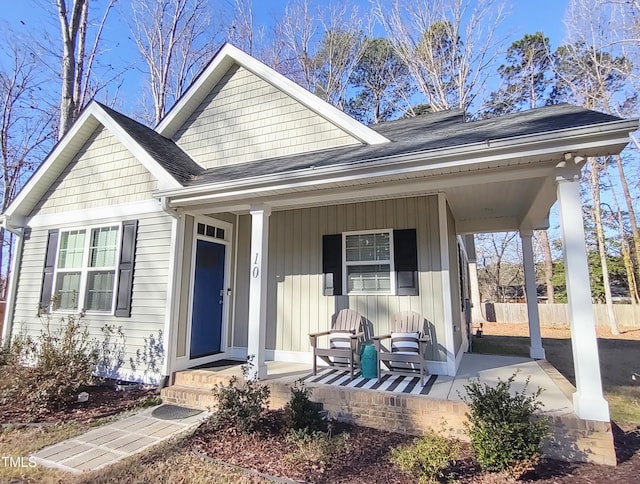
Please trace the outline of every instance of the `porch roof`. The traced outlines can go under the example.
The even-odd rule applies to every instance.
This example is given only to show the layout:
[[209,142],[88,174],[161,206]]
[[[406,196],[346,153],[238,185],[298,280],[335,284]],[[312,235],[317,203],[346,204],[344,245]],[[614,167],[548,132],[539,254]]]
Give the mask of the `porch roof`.
[[[621,118],[567,104],[558,104],[479,121],[465,122],[463,111],[458,110],[429,114],[412,118],[387,122],[372,126],[374,130],[390,139],[391,143],[372,145],[365,144],[237,164],[216,167],[205,170],[185,183],[186,186],[206,185],[237,180],[250,180],[263,175],[288,174],[293,177],[302,170],[316,170],[320,168],[350,165],[369,164],[386,159],[392,164],[398,156],[417,155],[423,157],[426,165],[435,160],[428,159],[430,152],[480,144],[485,148],[491,148],[495,142],[534,135],[553,134],[562,131],[626,121]],[[598,155],[611,154],[600,151]]]
[[180,188],[158,191],[157,195],[173,207],[184,207],[194,213],[236,212],[245,214],[253,204],[267,204],[275,210],[440,193],[444,193],[455,218],[458,233],[471,233],[546,228],[548,213],[556,199],[555,182],[558,167],[569,153],[580,167],[587,156],[599,156],[619,153],[627,145],[629,132],[638,128],[638,120],[627,120],[567,104],[544,107],[488,120],[464,122],[462,111],[444,112],[380,124],[374,128],[392,141],[386,144],[354,146],[212,168],[204,171]]

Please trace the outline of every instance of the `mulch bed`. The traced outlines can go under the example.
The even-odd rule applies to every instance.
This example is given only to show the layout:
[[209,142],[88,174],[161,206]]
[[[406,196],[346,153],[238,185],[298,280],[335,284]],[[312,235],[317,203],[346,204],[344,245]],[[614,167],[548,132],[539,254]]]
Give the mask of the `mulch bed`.
[[[321,463],[297,462],[292,461],[290,455],[296,446],[286,441],[284,433],[275,424],[268,427],[272,430],[247,435],[231,430],[214,430],[205,423],[196,431],[187,444],[193,450],[216,460],[276,477],[305,482],[322,483],[415,483],[416,479],[403,473],[389,461],[391,449],[401,444],[411,442],[415,437],[358,426],[340,425],[333,433],[348,432],[348,447],[335,458]],[[524,474],[520,480],[526,482],[555,483],[570,483],[637,482],[640,471],[640,429],[626,432],[614,425],[614,433],[619,463],[617,467],[601,466],[590,464],[568,463],[551,459],[542,459],[534,469]],[[445,472],[451,480],[464,483],[500,483],[514,481],[507,473],[491,473],[483,472],[473,457],[468,444],[462,443],[461,458]],[[276,411],[269,417],[273,421],[278,419]]]
[[87,402],[70,401],[56,409],[44,409],[37,415],[26,412],[23,406],[18,403],[0,405],[0,424],[35,423],[57,423],[73,421],[83,423],[88,423],[103,418],[109,417],[136,407],[149,397],[154,395],[155,389],[147,390],[143,389],[126,391],[116,391],[114,385],[103,384],[80,389],[79,392],[85,391],[90,395]]

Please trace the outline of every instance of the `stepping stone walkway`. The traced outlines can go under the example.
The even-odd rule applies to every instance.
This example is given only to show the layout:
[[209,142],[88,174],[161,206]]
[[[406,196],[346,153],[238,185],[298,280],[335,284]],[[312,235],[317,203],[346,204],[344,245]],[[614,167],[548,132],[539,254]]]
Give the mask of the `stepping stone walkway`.
[[[57,468],[68,472],[77,473],[99,469],[138,453],[171,437],[193,430],[209,414],[186,409],[182,413],[180,407],[167,406],[146,409],[135,415],[118,420],[87,432],[74,438],[66,440],[45,448],[33,454],[37,463],[44,466]],[[171,407],[168,412],[155,411],[155,415],[168,415],[171,420],[156,418],[153,410]],[[180,417],[181,412],[185,417]]]

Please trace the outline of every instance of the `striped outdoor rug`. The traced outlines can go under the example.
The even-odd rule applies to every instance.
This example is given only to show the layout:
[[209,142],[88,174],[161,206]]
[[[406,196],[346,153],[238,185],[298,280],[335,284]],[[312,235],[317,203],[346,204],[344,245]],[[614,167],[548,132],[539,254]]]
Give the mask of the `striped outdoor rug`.
[[387,392],[421,395],[428,395],[437,378],[437,375],[430,375],[424,387],[421,386],[419,377],[386,374],[382,376],[379,383],[377,379],[368,379],[362,378],[360,372],[354,372],[354,378],[351,378],[348,370],[327,368],[328,369],[319,370],[316,376],[310,375],[303,380],[307,383],[337,385],[345,387],[389,391]]

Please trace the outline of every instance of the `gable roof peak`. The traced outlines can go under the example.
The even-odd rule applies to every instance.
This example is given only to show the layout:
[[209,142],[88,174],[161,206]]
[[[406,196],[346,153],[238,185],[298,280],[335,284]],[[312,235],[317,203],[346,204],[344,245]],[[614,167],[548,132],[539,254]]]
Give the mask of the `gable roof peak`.
[[343,131],[349,134],[364,144],[374,145],[390,142],[387,138],[349,116],[335,107],[326,102],[255,58],[229,43],[225,43],[214,56],[212,60],[197,77],[156,127],[155,130],[164,136],[170,138],[174,135],[232,66],[236,64],[246,69],[297,101]]

